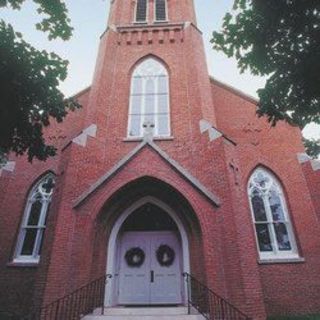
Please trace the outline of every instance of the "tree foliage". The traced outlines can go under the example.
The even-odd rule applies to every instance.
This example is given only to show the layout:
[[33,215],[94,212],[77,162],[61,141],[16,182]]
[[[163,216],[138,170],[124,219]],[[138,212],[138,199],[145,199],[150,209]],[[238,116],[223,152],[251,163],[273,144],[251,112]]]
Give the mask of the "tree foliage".
[[320,0],[234,0],[233,10],[225,15],[221,32],[214,32],[212,41],[214,48],[223,52],[229,57],[236,57],[241,72],[248,70],[256,75],[268,77],[264,89],[257,90],[260,100],[258,108],[259,115],[266,115],[274,126],[278,120],[285,120],[302,128],[310,122],[320,123]]
[[[60,82],[66,79],[68,61],[61,59],[57,54],[38,50],[22,39],[22,34],[14,30],[12,26],[0,19],[0,152],[0,158],[4,158],[10,151],[20,155],[27,153],[30,161],[35,157],[40,160],[44,160],[55,154],[56,150],[54,146],[46,144],[43,134],[43,129],[50,124],[50,119],[55,119],[60,123],[68,112],[80,106],[74,101],[66,99],[58,87]],[[46,16],[35,26],[40,30],[47,33],[49,40],[59,38],[67,41],[72,36],[72,29],[65,4],[60,0],[33,0],[38,6],[38,13]],[[0,0],[0,8],[8,6],[14,9],[20,9],[25,0]]]
[[303,139],[307,154],[311,157],[313,158],[317,158],[320,153],[320,140],[310,139],[311,140],[305,139]]

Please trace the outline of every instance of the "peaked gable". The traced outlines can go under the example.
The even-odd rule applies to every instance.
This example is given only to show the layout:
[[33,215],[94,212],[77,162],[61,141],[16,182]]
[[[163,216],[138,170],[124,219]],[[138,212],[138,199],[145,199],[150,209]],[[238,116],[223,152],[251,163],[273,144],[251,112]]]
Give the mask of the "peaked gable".
[[101,186],[109,180],[113,176],[142,150],[146,147],[150,147],[152,149],[163,159],[172,167],[184,178],[193,185],[193,187],[201,193],[211,202],[218,207],[221,203],[220,199],[209,190],[196,178],[192,175],[183,167],[179,163],[173,159],[150,139],[145,139],[137,146],[95,182],[89,189],[82,193],[74,203],[72,208],[77,208],[91,195]]

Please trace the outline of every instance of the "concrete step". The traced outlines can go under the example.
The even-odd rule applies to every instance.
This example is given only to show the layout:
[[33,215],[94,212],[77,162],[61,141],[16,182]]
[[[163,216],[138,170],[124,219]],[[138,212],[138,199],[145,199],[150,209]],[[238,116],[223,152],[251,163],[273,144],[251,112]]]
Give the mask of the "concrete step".
[[187,307],[149,307],[145,308],[131,307],[124,308],[119,307],[115,308],[105,308],[105,310],[104,314],[107,315],[115,315],[113,316],[122,315],[142,315],[140,316],[147,315],[187,315],[188,311]]
[[145,320],[205,320],[204,316],[198,315],[143,315],[145,316],[137,315],[129,315],[131,316],[123,315],[99,315],[101,316],[95,315],[88,315],[81,319],[84,320],[140,320],[138,319]]
[[191,315],[186,314],[188,313],[187,307],[162,307],[134,308],[115,307],[111,308],[106,308],[104,314],[105,315],[101,315],[101,309],[97,309],[92,315],[85,316],[82,320],[146,320],[205,320],[202,316],[193,311]]

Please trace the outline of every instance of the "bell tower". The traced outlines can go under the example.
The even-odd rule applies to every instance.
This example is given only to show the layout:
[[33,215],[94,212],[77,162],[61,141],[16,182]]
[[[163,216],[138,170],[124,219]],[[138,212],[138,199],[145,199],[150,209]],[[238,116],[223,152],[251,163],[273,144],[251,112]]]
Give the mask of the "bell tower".
[[147,25],[167,23],[189,22],[196,25],[196,18],[193,1],[194,0],[132,0],[128,1],[120,0],[112,0],[111,3],[108,26],[138,25],[139,23]]
[[[157,140],[174,140],[173,144],[181,144],[193,150],[197,148],[195,141],[201,139],[199,125],[200,121],[205,120],[215,126],[215,119],[210,81],[208,73],[202,35],[197,25],[193,0],[112,0],[107,28],[101,37],[98,57],[89,100],[86,125],[96,124],[98,129],[98,136],[104,144],[109,143],[111,148],[133,138],[137,140],[142,137],[143,125],[153,117]],[[147,59],[152,59],[163,67],[155,67],[160,73],[152,75],[154,81],[151,85],[146,74],[141,84],[144,89],[140,92],[135,92],[134,83],[139,82],[137,74],[137,66]],[[161,80],[163,76],[167,77],[167,87],[160,90]],[[135,102],[135,94],[142,96],[139,102]],[[163,108],[161,104],[164,99],[168,99]],[[153,100],[148,97],[152,95],[156,96]],[[144,63],[150,67],[153,63]],[[166,122],[163,126],[160,121]],[[131,136],[132,131],[136,132]]]

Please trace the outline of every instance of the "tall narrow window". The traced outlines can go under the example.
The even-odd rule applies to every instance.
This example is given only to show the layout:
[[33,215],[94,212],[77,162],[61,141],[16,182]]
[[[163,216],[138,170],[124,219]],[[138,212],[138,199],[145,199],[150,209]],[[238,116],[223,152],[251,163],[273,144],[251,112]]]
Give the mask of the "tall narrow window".
[[248,189],[250,205],[255,226],[256,237],[260,258],[264,259],[285,258],[296,258],[298,255],[290,218],[287,209],[285,198],[280,184],[274,176],[266,170],[262,168],[258,168],[253,174],[250,179]]
[[36,184],[29,194],[18,239],[15,255],[14,262],[30,262],[37,263],[40,257],[42,241],[46,223],[47,212],[51,201],[54,185],[54,177],[52,174],[48,174]]
[[167,19],[167,15],[166,0],[155,0],[155,20],[158,21],[166,21]]
[[138,22],[146,22],[147,20],[147,0],[137,0],[136,5],[136,10],[135,21]]
[[168,74],[166,68],[158,61],[152,58],[148,58],[138,65],[134,71],[131,82],[130,104],[129,113],[128,136],[131,137],[143,137],[143,125],[146,124],[153,125],[153,136],[163,137],[170,136],[169,111],[169,91]]

